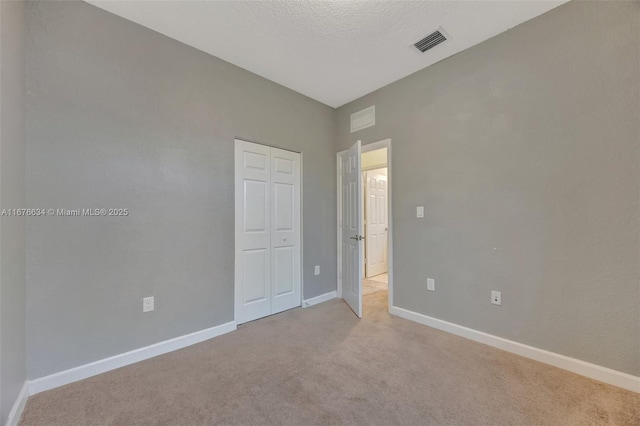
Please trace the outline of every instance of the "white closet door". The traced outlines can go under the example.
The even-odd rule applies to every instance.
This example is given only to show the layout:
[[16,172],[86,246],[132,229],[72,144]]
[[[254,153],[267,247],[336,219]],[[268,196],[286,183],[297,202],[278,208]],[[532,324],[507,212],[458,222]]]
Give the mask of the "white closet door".
[[243,141],[235,140],[235,316],[239,324],[296,307],[301,305],[300,179],[300,154]]
[[236,322],[243,323],[271,314],[271,210],[270,201],[271,197],[270,182],[270,148],[256,144],[236,140],[235,147],[235,258],[235,302]]
[[301,305],[300,280],[300,154],[273,148],[271,148],[271,204],[272,208],[271,223],[271,236],[272,260],[271,277],[272,299],[272,313],[277,313]]

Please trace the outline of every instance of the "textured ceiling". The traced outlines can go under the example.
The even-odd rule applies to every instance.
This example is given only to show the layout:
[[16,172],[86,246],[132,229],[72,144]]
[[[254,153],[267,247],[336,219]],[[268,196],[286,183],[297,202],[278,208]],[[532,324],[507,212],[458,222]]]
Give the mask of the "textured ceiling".
[[[560,5],[566,1],[379,1],[374,0],[312,1],[295,0],[277,1],[197,1],[87,0],[92,4],[234,64],[333,107],[337,107],[472,46]],[[452,38],[422,55],[410,45],[441,26]]]

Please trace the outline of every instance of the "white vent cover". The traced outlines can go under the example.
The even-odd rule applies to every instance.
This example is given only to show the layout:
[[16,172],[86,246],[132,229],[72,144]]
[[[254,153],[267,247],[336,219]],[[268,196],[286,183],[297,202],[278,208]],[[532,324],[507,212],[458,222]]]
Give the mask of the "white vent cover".
[[415,43],[414,42],[414,47],[423,53],[444,42],[450,38],[442,28],[438,28],[438,29]]
[[369,107],[355,113],[351,114],[350,127],[352,133],[375,125],[375,105]]

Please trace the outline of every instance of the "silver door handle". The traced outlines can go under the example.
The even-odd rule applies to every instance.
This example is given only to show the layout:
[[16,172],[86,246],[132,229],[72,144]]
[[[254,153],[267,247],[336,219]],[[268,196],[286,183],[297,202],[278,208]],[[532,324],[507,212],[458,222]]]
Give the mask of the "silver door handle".
[[354,239],[355,240],[360,241],[365,239],[365,237],[358,235],[357,235],[353,237],[350,237],[350,239]]

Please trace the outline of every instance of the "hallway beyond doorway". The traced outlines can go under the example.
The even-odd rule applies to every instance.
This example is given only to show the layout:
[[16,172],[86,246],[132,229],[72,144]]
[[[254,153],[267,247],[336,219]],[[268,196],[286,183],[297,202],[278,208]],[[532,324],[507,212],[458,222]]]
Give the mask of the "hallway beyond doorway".
[[386,273],[380,274],[369,278],[367,279],[372,280],[374,281],[388,284],[388,273],[384,272]]
[[363,278],[362,283],[362,292],[363,296],[366,295],[381,291],[388,291],[388,274],[384,273],[370,278]]

